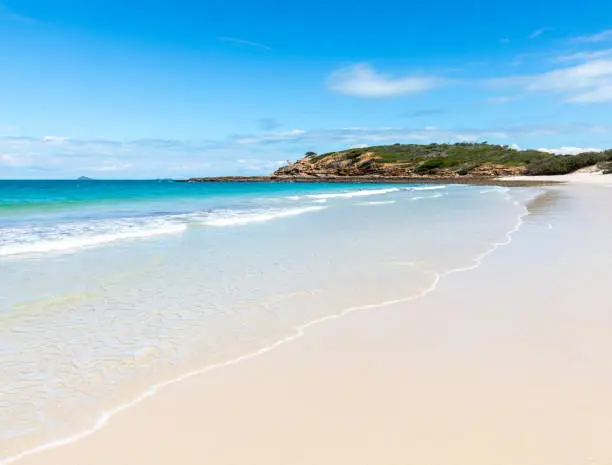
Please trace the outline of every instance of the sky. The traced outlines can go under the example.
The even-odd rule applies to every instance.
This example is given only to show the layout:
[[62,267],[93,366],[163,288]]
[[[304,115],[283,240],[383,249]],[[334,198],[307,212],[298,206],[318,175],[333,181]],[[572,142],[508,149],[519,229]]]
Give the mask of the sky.
[[180,178],[196,176],[265,174],[311,150],[318,153],[368,145],[468,141],[483,141],[571,154],[590,149],[612,148],[612,3],[607,0],[515,0],[511,2],[439,0],[424,2],[394,1],[214,1],[156,0],[0,0],[0,179],[68,179],[83,175],[103,179]]

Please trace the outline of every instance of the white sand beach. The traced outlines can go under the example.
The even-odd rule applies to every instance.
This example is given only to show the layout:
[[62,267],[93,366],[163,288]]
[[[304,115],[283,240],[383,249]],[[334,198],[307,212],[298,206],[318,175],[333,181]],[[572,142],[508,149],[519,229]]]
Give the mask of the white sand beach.
[[604,185],[612,185],[612,174],[605,175],[600,172],[590,167],[570,174],[564,175],[538,176],[516,176],[504,177],[500,179],[511,181],[548,181],[570,183],[581,184]]
[[531,205],[531,213],[509,243],[485,257],[480,266],[443,276],[436,289],[416,301],[361,311],[310,327],[302,337],[260,355],[169,386],[111,418],[105,426],[83,438],[16,460],[19,465],[215,464],[307,464],[532,465],[606,465],[612,462],[612,370],[612,314],[608,296],[612,275],[612,248],[610,244],[612,189],[578,184],[551,188]]

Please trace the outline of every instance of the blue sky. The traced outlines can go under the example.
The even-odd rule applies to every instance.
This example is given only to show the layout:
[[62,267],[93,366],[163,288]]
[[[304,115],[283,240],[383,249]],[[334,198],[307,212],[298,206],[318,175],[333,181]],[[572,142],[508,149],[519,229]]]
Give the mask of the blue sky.
[[484,140],[527,148],[545,148],[569,154],[580,149],[612,147],[612,1],[515,1],[511,2],[459,1],[416,2],[396,1],[240,1],[228,2],[97,0],[0,0],[0,178],[69,178],[84,175],[101,178],[138,178],[267,173],[286,160],[298,159],[305,151],[323,152],[368,144],[444,142]]

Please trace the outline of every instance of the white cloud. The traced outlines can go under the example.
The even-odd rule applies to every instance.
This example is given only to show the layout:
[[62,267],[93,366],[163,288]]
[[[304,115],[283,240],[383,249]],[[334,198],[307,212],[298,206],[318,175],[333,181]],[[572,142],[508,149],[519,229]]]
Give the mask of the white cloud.
[[235,139],[235,142],[242,145],[248,145],[264,143],[277,142],[283,141],[292,140],[296,137],[304,133],[306,131],[299,129],[294,129],[294,130],[272,133],[268,133],[260,137],[239,137]]
[[612,49],[603,49],[605,50],[587,51],[577,52],[565,55],[562,55],[555,58],[554,61],[559,62],[573,62],[588,61],[606,57],[612,55]]
[[612,60],[599,59],[601,60],[594,60],[572,67],[555,70],[536,77],[528,85],[526,90],[537,91],[560,92],[568,94],[567,100],[573,102],[599,102],[612,100]]
[[6,154],[0,154],[0,164],[2,164],[8,166],[21,166],[22,164],[18,158],[12,155]]
[[124,171],[129,169],[133,167],[133,164],[129,163],[124,163],[122,164],[109,164],[98,166],[94,166],[87,168],[89,171],[100,172],[111,172]]
[[[47,143],[40,137],[0,137],[0,178],[71,178],[82,176],[113,178],[141,178],[182,177],[237,174],[263,174],[273,172],[282,160],[299,158],[306,151],[318,152],[345,149],[356,146],[398,143],[450,143],[458,141],[489,141],[508,144],[518,141],[522,144],[525,139],[542,138],[555,141],[552,137],[582,134],[581,139],[588,141],[588,134],[598,143],[612,132],[612,127],[604,125],[558,125],[546,126],[532,125],[485,128],[444,128],[439,126],[405,127],[355,127],[320,129],[294,129],[289,131],[240,136],[214,141],[187,141],[158,139],[122,141],[68,139],[60,143]],[[574,149],[580,151],[590,149]]]
[[378,98],[419,93],[433,88],[439,86],[444,83],[444,79],[434,76],[420,76],[416,75],[396,77],[379,73],[367,64],[359,64],[333,72],[329,79],[328,85],[331,90],[344,94],[358,97],[371,98]]
[[558,69],[537,75],[525,76],[517,76],[490,80],[489,83],[496,86],[522,86],[526,91],[556,93],[564,94],[565,101],[579,103],[595,103],[612,101],[612,59],[590,60],[578,65]]
[[518,137],[550,136],[560,134],[607,131],[606,127],[596,126],[559,125],[555,126],[529,126],[486,129],[446,129],[435,126],[426,126],[418,128],[392,127],[365,128],[359,127],[299,131],[292,134],[284,133],[283,137],[276,137],[272,139],[265,137],[239,137],[227,142],[228,145],[235,144],[239,146],[244,145],[246,140],[253,148],[264,147],[271,144],[300,144],[307,146],[316,151],[322,146],[328,146],[332,149],[342,147],[350,147],[360,145],[371,145],[401,142],[445,142],[491,140],[502,141]]
[[547,27],[542,27],[532,32],[528,37],[530,39],[534,39],[540,36],[545,32],[550,30],[553,28]]
[[612,28],[595,34],[576,37],[573,38],[572,41],[582,43],[594,43],[607,41],[612,39]]
[[550,153],[562,155],[576,155],[581,153],[590,152],[600,152],[604,150],[600,148],[592,148],[570,147],[564,146],[557,148],[540,148],[536,150]]
[[46,136],[42,138],[43,142],[60,143],[62,143],[68,141],[69,139],[68,137],[54,136]]

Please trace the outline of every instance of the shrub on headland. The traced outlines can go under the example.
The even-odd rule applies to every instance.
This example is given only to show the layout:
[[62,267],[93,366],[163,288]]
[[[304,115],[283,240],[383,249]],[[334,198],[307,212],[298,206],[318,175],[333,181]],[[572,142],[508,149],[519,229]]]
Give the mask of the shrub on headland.
[[446,161],[442,158],[434,158],[425,162],[416,168],[416,172],[422,174],[427,173],[436,169],[444,167]]
[[527,174],[532,175],[561,175],[571,173],[586,167],[595,165],[602,162],[612,161],[612,150],[608,150],[603,152],[587,152],[576,155],[559,155],[544,159],[535,161],[527,165]]

